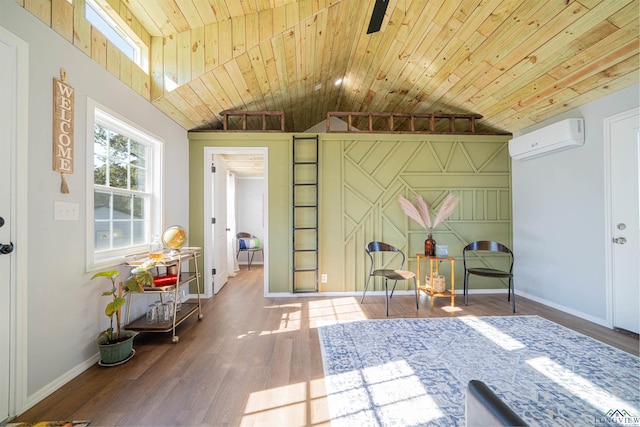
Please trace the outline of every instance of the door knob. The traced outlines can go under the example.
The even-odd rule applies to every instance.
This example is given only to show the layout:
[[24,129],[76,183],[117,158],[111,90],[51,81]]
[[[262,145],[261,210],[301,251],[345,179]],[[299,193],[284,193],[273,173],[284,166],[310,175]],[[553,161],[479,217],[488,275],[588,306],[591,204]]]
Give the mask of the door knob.
[[617,244],[625,244],[627,242],[626,238],[622,237],[616,237],[618,238],[613,238],[613,242]]
[[11,242],[8,244],[0,244],[0,254],[8,254],[12,252],[14,248],[13,242],[12,244]]

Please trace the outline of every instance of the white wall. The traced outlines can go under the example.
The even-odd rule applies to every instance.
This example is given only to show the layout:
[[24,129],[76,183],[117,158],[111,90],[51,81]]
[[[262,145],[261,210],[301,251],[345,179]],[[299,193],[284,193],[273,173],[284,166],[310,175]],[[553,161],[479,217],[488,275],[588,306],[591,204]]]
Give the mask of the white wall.
[[[236,198],[237,232],[249,232],[259,238],[261,242],[264,242],[264,178],[244,178],[238,177],[236,180]],[[263,264],[263,252],[256,252],[251,263]],[[239,260],[239,264],[247,264],[246,254],[240,254]]]
[[[85,271],[86,193],[86,173],[92,173],[92,166],[85,165],[86,153],[85,145],[93,143],[86,140],[86,107],[88,96],[163,139],[165,164],[164,191],[165,209],[163,215],[164,224],[188,224],[188,141],[186,131],[80,51],[12,0],[0,0],[0,25],[29,43],[28,156],[28,240],[16,256],[27,258],[28,267],[27,282],[19,284],[27,287],[27,317],[28,349],[25,364],[27,378],[25,407],[31,406],[98,359],[95,338],[100,331],[108,327],[108,319],[104,314],[105,298],[100,295],[106,286],[90,280],[91,273]],[[67,81],[75,90],[75,171],[67,177],[71,194],[60,194],[60,175],[52,170],[52,79],[60,77],[60,68],[66,69]],[[75,202],[81,207],[79,221],[54,221],[53,216],[54,201]]]
[[640,85],[636,85],[590,103],[532,127],[514,136],[520,135],[567,118],[583,117],[585,121],[585,146],[538,158],[522,161],[512,161],[513,225],[514,252],[516,257],[515,267],[515,281],[517,293],[603,325],[607,325],[607,309],[605,279],[605,177],[603,119],[638,106]]

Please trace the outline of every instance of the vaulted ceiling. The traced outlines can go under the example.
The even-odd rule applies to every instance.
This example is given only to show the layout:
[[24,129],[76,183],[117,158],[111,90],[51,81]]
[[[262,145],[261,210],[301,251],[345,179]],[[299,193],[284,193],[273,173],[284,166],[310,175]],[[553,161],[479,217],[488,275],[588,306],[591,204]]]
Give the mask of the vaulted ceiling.
[[152,38],[151,70],[156,86],[151,92],[151,101],[187,129],[220,129],[223,110],[284,111],[287,131],[303,131],[327,118],[328,111],[355,111],[409,113],[471,113],[483,115],[477,127],[485,131],[515,132],[541,121],[639,82],[639,0],[390,0],[380,32],[365,34],[375,0],[122,0]]

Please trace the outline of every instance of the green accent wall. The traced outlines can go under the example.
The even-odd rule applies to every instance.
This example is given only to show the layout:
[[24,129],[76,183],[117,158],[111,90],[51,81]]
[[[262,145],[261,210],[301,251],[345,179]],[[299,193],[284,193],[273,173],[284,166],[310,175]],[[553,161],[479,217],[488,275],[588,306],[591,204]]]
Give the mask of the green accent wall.
[[[269,276],[268,280],[270,292],[289,292],[290,284],[290,235],[291,231],[290,220],[292,138],[290,134],[280,133],[247,133],[193,132],[189,134],[190,143],[189,162],[189,201],[190,245],[204,247],[204,163],[204,150],[208,147],[266,147],[268,151],[268,162],[266,166],[268,171],[268,230],[269,234],[267,240],[269,247],[264,250],[269,250]],[[204,272],[203,257],[199,257],[199,270]]]
[[[424,251],[425,230],[403,213],[397,201],[399,193],[412,200],[414,194],[422,195],[431,208],[437,209],[446,195],[450,193],[460,196],[460,202],[452,216],[434,230],[434,238],[438,244],[448,245],[450,256],[461,257],[462,247],[475,240],[497,240],[511,247],[511,164],[507,148],[508,136],[329,133],[320,135],[319,254],[319,274],[327,274],[328,282],[319,284],[319,292],[357,292],[363,289],[369,267],[364,248],[369,241],[381,240],[401,248],[408,255],[408,269],[416,270],[416,253]],[[260,133],[190,132],[190,245],[203,247],[203,156],[205,147],[268,147],[269,293],[291,292],[291,250],[292,134]],[[504,267],[502,258],[483,257],[475,260],[477,264]],[[494,282],[474,277],[472,288],[497,288]],[[463,282],[462,259],[456,265],[456,288],[461,290]],[[441,273],[449,277],[449,263],[441,263]],[[376,281],[374,289],[383,289],[382,281]],[[399,283],[397,289],[408,289],[404,283]],[[421,270],[425,273],[429,268],[423,264]]]

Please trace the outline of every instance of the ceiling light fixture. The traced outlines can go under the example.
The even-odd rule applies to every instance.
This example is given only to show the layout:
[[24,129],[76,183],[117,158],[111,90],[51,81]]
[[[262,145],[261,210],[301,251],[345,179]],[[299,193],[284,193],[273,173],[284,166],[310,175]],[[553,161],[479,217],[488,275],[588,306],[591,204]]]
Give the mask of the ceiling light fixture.
[[336,80],[335,83],[336,86],[340,85],[343,81],[343,80],[344,79],[340,78]]

